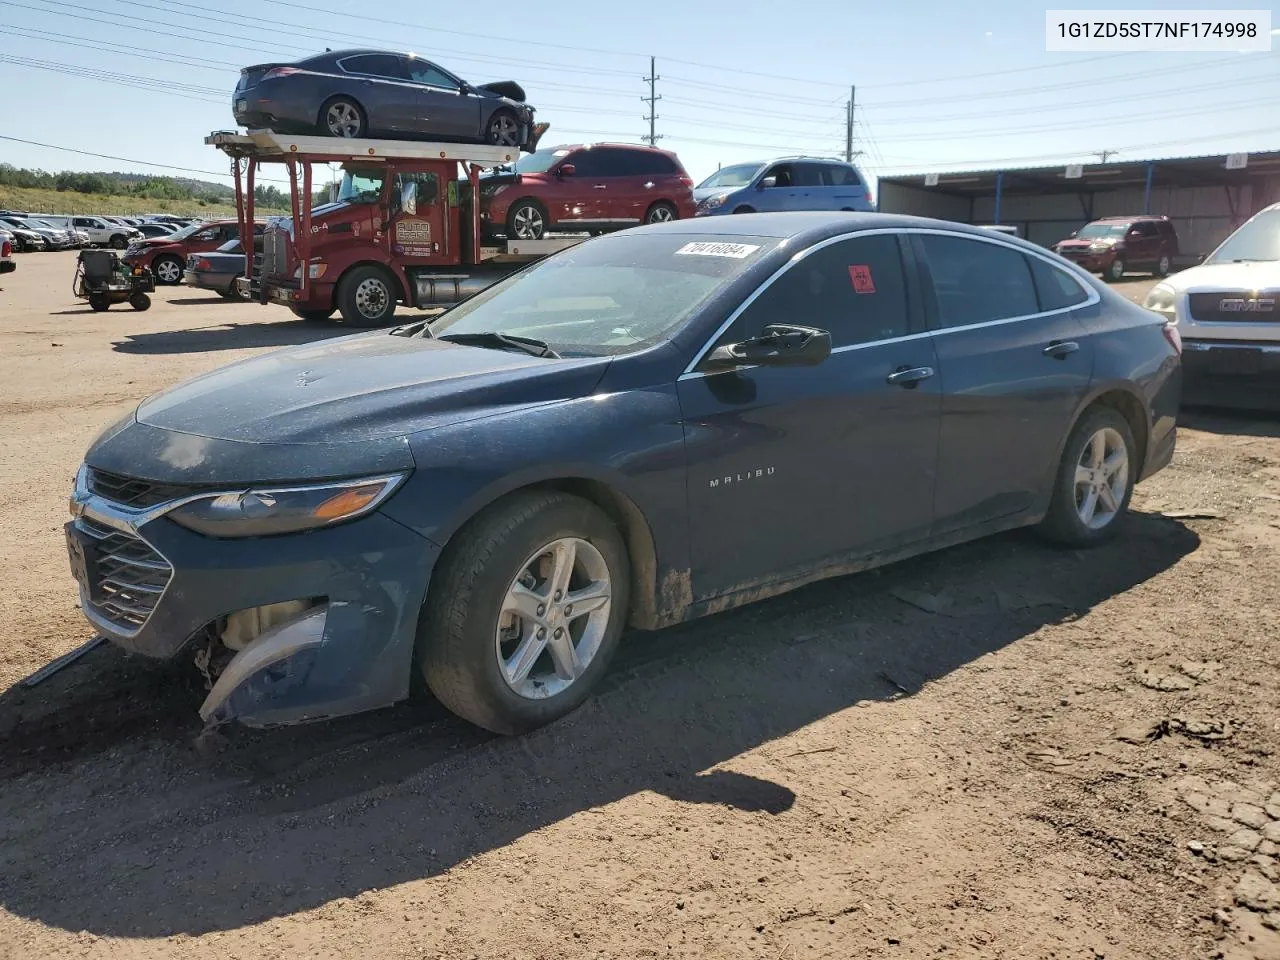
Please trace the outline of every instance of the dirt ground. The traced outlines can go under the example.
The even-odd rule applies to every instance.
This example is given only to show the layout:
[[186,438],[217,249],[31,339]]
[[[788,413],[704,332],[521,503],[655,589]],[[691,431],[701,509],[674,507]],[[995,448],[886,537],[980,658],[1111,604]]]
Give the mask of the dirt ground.
[[1280,616],[1280,434],[1277,423],[1201,412],[1187,414],[1174,466],[1139,488],[1126,534],[1096,552],[1061,552],[1021,532],[836,581],[683,627],[629,637],[600,695],[573,716],[528,738],[495,740],[425,702],[315,727],[234,735],[224,752],[206,756],[192,748],[203,689],[189,668],[130,660],[106,645],[33,688],[21,679],[91,636],[77,609],[60,530],[72,475],[91,437],[138,399],[179,379],[264,349],[342,331],[303,328],[279,308],[229,304],[182,287],[160,292],[152,311],[93,314],[69,295],[75,254],[34,254],[0,282],[0,574],[0,868],[0,957],[383,958],[1017,958],[1280,958],[1280,685],[1275,638]]

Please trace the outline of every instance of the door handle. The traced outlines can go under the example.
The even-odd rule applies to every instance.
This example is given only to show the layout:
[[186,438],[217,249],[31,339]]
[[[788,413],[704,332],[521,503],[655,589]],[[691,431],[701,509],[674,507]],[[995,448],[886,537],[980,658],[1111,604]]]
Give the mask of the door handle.
[[887,384],[913,389],[921,382],[934,376],[934,370],[930,367],[903,367],[890,374],[886,379]]
[[1063,359],[1079,350],[1079,344],[1073,341],[1054,341],[1047,346],[1042,350],[1043,355],[1057,359]]
[[607,189],[607,185],[603,184],[594,184],[594,189],[598,190],[602,190]]

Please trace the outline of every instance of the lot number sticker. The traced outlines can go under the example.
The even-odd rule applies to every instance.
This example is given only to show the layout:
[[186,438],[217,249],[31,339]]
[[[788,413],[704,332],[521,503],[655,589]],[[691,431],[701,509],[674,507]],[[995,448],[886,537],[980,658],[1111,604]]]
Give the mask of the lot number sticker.
[[759,249],[759,245],[721,242],[691,242],[676,251],[676,255],[708,256],[744,259]]
[[855,292],[859,294],[875,294],[875,289],[871,270],[868,265],[849,265],[848,269]]

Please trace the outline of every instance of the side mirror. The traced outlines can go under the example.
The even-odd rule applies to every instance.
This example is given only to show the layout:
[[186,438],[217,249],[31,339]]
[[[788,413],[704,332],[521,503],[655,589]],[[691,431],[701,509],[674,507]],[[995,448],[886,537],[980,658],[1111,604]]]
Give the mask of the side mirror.
[[1078,231],[1073,231],[1068,235],[1068,239],[1073,239],[1077,237],[1078,233]]
[[805,367],[818,365],[828,358],[831,352],[831,340],[829,332],[812,327],[779,324],[766,326],[760,336],[736,343],[717,347],[704,360],[702,367],[709,371],[726,370],[744,366]]
[[576,167],[571,163],[562,163],[557,171],[557,175],[561,177],[571,177],[575,175],[576,171]]
[[764,189],[776,187],[777,183],[777,179],[776,176],[767,176],[760,180],[757,185],[757,189],[763,190]]
[[400,205],[402,213],[412,216],[416,215],[417,187],[417,183],[413,181],[402,183],[400,194]]

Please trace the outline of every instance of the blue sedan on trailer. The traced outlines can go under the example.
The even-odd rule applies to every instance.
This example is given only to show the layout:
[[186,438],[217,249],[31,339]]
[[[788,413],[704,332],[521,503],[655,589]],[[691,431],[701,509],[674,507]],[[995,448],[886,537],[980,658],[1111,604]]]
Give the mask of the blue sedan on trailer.
[[953,223],[878,214],[782,213],[668,223],[597,238],[550,257],[460,303],[434,320],[273,352],[202,376],[148,399],[94,441],[76,480],[66,539],[86,616],[118,646],[154,657],[196,656],[217,678],[200,712],[208,725],[293,723],[378,707],[408,696],[414,672],[455,713],[489,730],[513,735],[551,721],[580,705],[601,677],[625,627],[657,628],[773,595],[802,584],[1028,524],[1075,548],[1099,543],[1118,532],[1135,483],[1167,465],[1174,451],[1181,371],[1177,330],[1054,254],[1016,238]]

